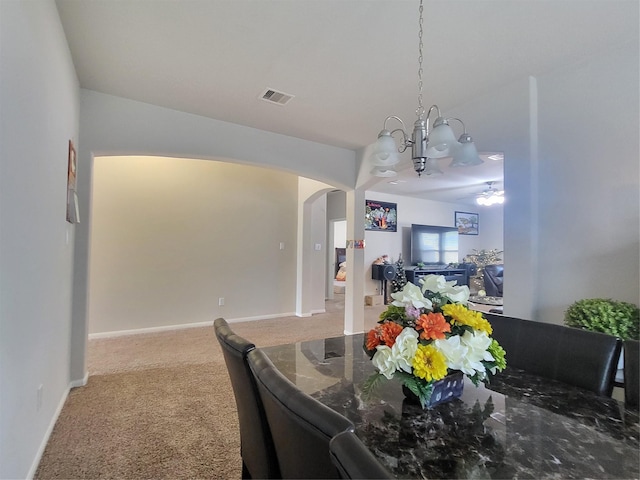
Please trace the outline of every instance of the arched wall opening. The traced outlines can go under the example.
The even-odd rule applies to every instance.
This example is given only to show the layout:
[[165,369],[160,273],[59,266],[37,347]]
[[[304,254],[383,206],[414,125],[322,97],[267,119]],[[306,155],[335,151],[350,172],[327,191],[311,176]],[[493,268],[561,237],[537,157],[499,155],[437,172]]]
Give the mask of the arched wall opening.
[[[273,168],[325,182],[333,187],[348,190],[355,184],[355,170],[356,156],[355,151],[328,146],[258,130],[86,90],[81,90],[80,137],[78,144],[78,192],[80,203],[81,223],[76,226],[74,244],[74,282],[71,337],[70,376],[74,385],[81,385],[87,380],[86,357],[88,329],[90,236],[91,220],[87,214],[91,210],[94,157],[120,155],[149,155],[206,160],[215,159],[235,163]],[[248,285],[247,291],[250,296],[252,286]]]

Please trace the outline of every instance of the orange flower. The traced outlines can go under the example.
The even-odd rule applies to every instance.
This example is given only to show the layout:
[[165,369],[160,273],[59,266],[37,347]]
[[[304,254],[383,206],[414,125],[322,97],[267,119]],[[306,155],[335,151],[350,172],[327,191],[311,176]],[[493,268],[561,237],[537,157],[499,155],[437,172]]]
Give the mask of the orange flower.
[[367,332],[367,336],[365,346],[368,351],[374,350],[377,346],[382,344],[391,347],[393,346],[397,337],[402,331],[403,327],[393,322],[388,321]]
[[416,322],[416,330],[423,330],[420,334],[420,338],[425,339],[430,339],[434,340],[439,339],[445,339],[444,332],[450,332],[451,330],[450,324],[446,321],[444,316],[440,313],[429,313],[427,314],[422,314]]
[[367,335],[366,344],[366,349],[370,351],[375,349],[377,347],[376,346],[380,345],[381,341],[377,331],[378,330],[377,328],[369,331]]
[[394,322],[385,322],[379,327],[380,331],[380,336],[385,345],[391,347],[394,345],[396,337],[403,331],[403,327],[398,324]]

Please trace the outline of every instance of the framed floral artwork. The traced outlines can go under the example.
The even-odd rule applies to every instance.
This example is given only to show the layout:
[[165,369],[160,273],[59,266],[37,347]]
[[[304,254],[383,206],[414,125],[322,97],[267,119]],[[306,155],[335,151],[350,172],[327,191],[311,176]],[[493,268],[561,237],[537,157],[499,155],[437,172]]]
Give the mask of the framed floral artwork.
[[460,235],[479,235],[479,215],[475,213],[455,211],[455,225]]

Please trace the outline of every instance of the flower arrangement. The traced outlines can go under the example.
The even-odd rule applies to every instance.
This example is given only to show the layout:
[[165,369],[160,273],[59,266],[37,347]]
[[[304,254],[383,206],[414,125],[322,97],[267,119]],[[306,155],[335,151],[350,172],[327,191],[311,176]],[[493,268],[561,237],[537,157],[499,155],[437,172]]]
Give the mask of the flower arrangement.
[[489,382],[489,376],[506,368],[505,352],[495,339],[491,339],[492,327],[480,312],[468,309],[469,287],[457,286],[455,281],[446,281],[444,276],[429,275],[420,280],[421,287],[408,282],[401,291],[391,294],[393,301],[380,316],[379,325],[366,334],[364,348],[378,372],[371,377],[365,386],[365,390],[372,390],[379,380],[397,378],[419,399],[423,409],[428,405],[435,383],[454,371],[460,371],[471,379],[475,385],[482,381]]

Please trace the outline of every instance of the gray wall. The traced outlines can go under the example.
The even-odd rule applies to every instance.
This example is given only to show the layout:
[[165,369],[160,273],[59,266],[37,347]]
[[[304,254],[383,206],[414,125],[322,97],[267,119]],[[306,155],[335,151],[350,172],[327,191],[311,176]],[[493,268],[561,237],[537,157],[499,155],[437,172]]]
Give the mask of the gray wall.
[[[74,226],[66,222],[66,194],[68,141],[73,140],[77,146],[79,109],[78,83],[55,5],[52,1],[4,1],[0,1],[0,70],[2,78],[0,85],[0,417],[0,478],[25,478],[33,474],[50,430],[65,399],[69,386],[69,352],[70,348],[72,263]],[[38,396],[38,386],[42,386],[40,402]]]

